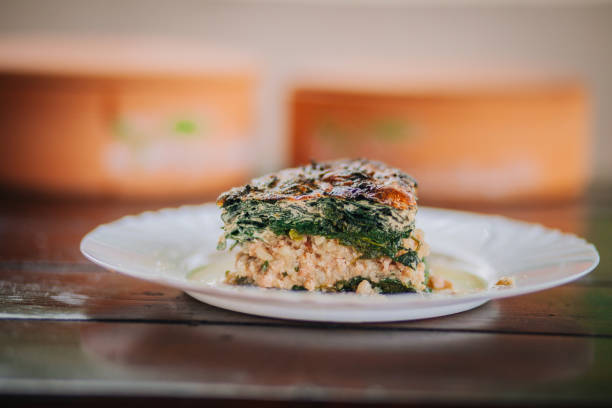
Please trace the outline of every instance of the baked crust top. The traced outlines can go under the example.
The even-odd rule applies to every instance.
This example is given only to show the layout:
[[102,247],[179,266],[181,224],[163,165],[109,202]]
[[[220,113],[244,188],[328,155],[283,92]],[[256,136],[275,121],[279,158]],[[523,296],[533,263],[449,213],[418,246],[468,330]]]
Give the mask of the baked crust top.
[[417,204],[417,182],[409,175],[396,168],[390,167],[381,162],[364,159],[341,159],[319,163],[313,162],[304,166],[286,169],[259,177],[252,180],[246,185],[233,188],[219,196],[217,204],[222,207],[229,203],[248,200],[258,200],[270,202],[283,201],[305,201],[328,197],[346,200],[365,200],[378,203],[402,210],[415,209]]

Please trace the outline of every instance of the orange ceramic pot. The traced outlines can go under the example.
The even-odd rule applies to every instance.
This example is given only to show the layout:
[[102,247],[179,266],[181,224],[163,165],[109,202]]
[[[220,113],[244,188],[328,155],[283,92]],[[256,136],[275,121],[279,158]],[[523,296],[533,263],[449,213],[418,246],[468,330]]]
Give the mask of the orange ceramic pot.
[[249,154],[253,134],[252,105],[253,79],[245,75],[114,75],[18,73],[0,72],[0,141],[0,183],[7,186],[40,191],[92,195],[107,195],[131,197],[166,197],[217,192],[242,181],[250,176],[252,160]]
[[587,98],[582,88],[573,84],[553,85],[544,85],[449,91],[440,90],[411,92],[369,91],[353,91],[346,89],[303,88],[294,92],[292,104],[292,159],[294,164],[304,163],[312,158],[321,160],[330,158],[363,156],[381,160],[406,170],[418,180],[420,196],[429,201],[466,201],[507,202],[566,199],[580,195],[589,179],[591,142],[588,126],[588,107]]

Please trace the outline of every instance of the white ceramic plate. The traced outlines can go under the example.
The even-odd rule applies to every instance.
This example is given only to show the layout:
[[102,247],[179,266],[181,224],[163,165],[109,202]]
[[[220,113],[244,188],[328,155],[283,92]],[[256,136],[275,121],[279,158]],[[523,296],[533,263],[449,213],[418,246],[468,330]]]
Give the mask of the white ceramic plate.
[[[112,223],[99,226],[84,237],[81,243],[81,251],[88,259],[106,268],[134,277],[182,289],[197,299],[215,306],[245,313],[278,318],[318,321],[349,322],[376,322],[421,319],[451,314],[474,308],[492,299],[519,295],[554,287],[577,279],[593,270],[600,261],[595,247],[578,237],[542,227],[497,216],[421,207],[417,216],[417,226],[423,229],[436,259],[452,259],[454,265],[484,279],[487,289],[463,294],[410,294],[363,296],[350,293],[316,293],[230,286],[222,282],[225,270],[232,268],[231,256],[216,251],[216,245],[221,232],[220,211],[213,203],[199,206],[187,206],[124,217]],[[510,276],[516,281],[513,287],[500,289],[494,286],[499,278]],[[195,273],[199,280],[192,280]]]

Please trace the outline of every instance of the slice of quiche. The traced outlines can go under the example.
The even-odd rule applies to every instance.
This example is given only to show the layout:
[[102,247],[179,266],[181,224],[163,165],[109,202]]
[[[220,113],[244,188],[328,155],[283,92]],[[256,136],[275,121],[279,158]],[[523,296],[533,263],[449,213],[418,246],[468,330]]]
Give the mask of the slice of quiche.
[[423,232],[415,228],[414,222],[417,209],[416,180],[401,171],[376,161],[343,159],[329,162],[313,163],[302,167],[286,169],[254,179],[249,184],[234,188],[219,197],[217,203],[222,209],[223,232],[218,249],[225,249],[227,240],[240,247],[236,257],[236,271],[227,273],[226,281],[231,284],[248,284],[262,287],[314,291],[355,291],[359,293],[392,293],[428,291],[428,272],[424,261],[430,249],[423,239]]

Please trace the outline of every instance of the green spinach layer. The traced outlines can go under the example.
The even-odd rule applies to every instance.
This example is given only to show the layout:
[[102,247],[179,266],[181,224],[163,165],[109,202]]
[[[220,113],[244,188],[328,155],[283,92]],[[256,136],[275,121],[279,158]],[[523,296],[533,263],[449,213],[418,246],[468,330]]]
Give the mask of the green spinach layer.
[[267,229],[277,235],[287,235],[293,238],[303,235],[322,236],[329,239],[337,239],[341,244],[352,247],[361,253],[363,258],[377,258],[385,256],[415,269],[420,260],[415,250],[403,247],[402,240],[411,236],[414,226],[411,213],[373,202],[365,201],[350,201],[329,197],[302,202],[296,201],[284,201],[240,200],[226,202],[223,207],[222,219],[225,224],[225,238],[220,244],[219,249],[224,249],[226,238],[241,243],[256,239]]

